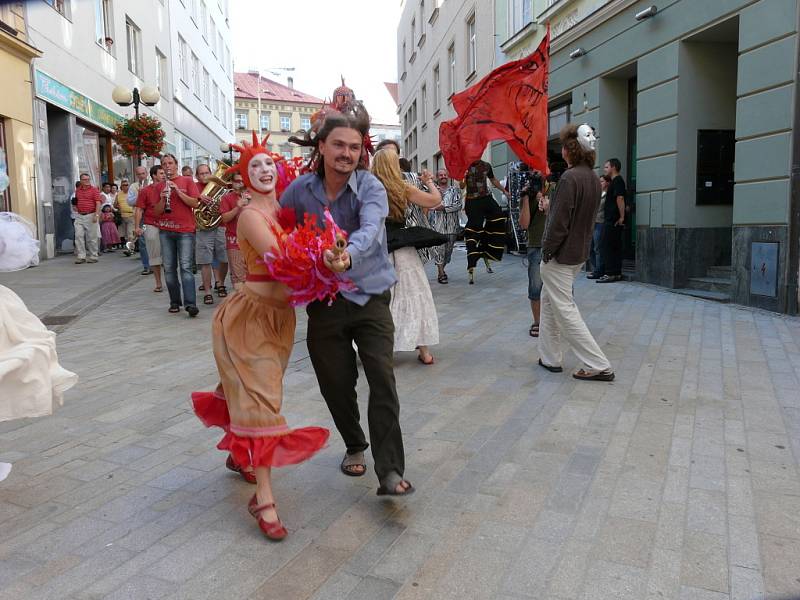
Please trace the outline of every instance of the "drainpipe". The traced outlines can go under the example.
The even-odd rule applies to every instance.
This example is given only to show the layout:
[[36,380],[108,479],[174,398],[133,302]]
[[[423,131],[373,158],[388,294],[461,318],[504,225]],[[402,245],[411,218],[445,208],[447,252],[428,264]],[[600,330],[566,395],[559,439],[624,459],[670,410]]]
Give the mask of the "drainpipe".
[[800,171],[800,11],[798,11],[797,18],[795,81],[794,115],[792,137],[792,158],[790,178],[790,207],[788,233],[788,241],[789,245],[787,287],[786,312],[790,314],[798,314],[800,310]]

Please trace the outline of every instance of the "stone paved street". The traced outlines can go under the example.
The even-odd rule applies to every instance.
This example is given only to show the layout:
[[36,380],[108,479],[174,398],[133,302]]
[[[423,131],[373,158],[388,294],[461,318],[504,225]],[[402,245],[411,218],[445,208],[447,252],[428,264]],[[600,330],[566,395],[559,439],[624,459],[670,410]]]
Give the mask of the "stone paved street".
[[[396,357],[409,476],[419,491],[403,501],[379,500],[373,471],[363,478],[343,477],[337,468],[343,449],[318,389],[305,347],[305,314],[299,310],[295,350],[286,377],[285,413],[291,425],[323,425],[333,430],[330,445],[309,463],[276,471],[278,510],[291,535],[280,545],[264,540],[245,507],[253,489],[224,467],[225,455],[214,448],[220,431],[204,429],[189,408],[189,392],[216,384],[209,332],[212,311],[202,306],[198,319],[167,314],[167,294],[152,294],[152,278],[139,276],[138,262],[118,256],[103,257],[98,265],[75,265],[65,257],[24,272],[0,275],[0,283],[15,289],[38,314],[68,317],[57,338],[62,363],[82,378],[53,417],[0,424],[0,459],[15,463],[11,476],[0,485],[0,600],[206,598],[363,599],[732,600],[800,596],[800,319],[707,302],[632,283],[601,285],[580,278],[574,291],[589,325],[616,368],[614,383],[579,383],[568,376],[576,358],[567,354],[564,375],[551,374],[536,366],[536,341],[530,337],[525,268],[520,257],[507,257],[492,276],[479,269],[476,286],[466,286],[463,251],[457,254],[447,286],[432,284],[440,318],[442,344],[434,349],[437,364],[425,368],[410,353]],[[366,383],[360,378],[359,395],[366,415]]]

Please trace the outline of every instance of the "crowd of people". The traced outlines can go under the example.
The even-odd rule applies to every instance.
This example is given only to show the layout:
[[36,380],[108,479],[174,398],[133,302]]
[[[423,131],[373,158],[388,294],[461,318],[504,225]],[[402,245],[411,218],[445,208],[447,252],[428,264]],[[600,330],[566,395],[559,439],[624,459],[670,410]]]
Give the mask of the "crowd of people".
[[[346,476],[363,477],[367,470],[365,452],[371,444],[379,495],[403,496],[414,492],[414,487],[404,476],[404,454],[394,370],[394,352],[415,352],[422,365],[435,364],[432,347],[439,343],[438,314],[424,264],[432,260],[437,268],[436,281],[444,286],[460,227],[459,211],[466,211],[465,241],[469,284],[475,284],[475,269],[481,261],[491,273],[492,262],[503,259],[507,217],[491,196],[489,184],[510,195],[484,160],[472,162],[463,181],[452,183],[446,171],[414,173],[394,140],[381,142],[371,157],[364,151],[370,122],[363,105],[352,101],[349,110],[328,113],[315,133],[308,173],[277,186],[286,173],[277,166],[283,158],[266,150],[265,141],[237,146],[240,161],[230,169],[229,192],[211,199],[200,192],[213,179],[209,165],[199,164],[193,173],[168,153],[148,172],[137,167],[135,182],[95,189],[83,173],[76,189],[76,262],[97,262],[97,232],[108,247],[136,239],[144,271],[154,275],[156,293],[167,287],[170,313],[199,314],[194,269],[199,269],[204,306],[227,297],[213,315],[212,343],[220,381],[215,391],[191,394],[195,411],[206,426],[219,426],[226,432],[218,447],[228,452],[227,466],[257,488],[247,507],[268,539],[279,540],[288,534],[277,516],[270,468],[305,461],[327,443],[328,431],[318,427],[290,428],[281,414],[283,377],[294,342],[295,317],[287,286],[275,280],[263,258],[275,249],[286,210],[300,226],[311,214],[322,224],[327,213],[347,235],[346,249],[324,254],[325,268],[352,284],[330,302],[314,301],[308,304],[307,346],[319,386],[346,448],[339,468]],[[533,319],[529,334],[539,338],[539,365],[550,372],[562,373],[563,341],[570,345],[582,365],[573,375],[576,379],[613,381],[613,368],[582,320],[573,296],[574,279],[592,256],[590,277],[602,282],[620,279],[620,229],[625,219],[624,186],[616,159],[609,160],[601,180],[594,172],[595,138],[589,126],[570,125],[561,131],[562,155],[568,167],[557,183],[523,191],[519,224],[528,230],[528,293]],[[356,402],[357,354],[360,358],[370,387],[367,443]],[[196,210],[213,205],[214,219],[201,225]],[[230,297],[225,283],[229,273],[233,289]],[[608,199],[601,203],[601,188]]]

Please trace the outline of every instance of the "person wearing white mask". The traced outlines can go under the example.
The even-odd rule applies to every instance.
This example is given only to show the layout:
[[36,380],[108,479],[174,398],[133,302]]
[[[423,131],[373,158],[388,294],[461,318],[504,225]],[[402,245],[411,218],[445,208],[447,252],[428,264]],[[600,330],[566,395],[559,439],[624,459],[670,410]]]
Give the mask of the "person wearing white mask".
[[588,258],[588,251],[600,198],[600,183],[593,169],[596,158],[596,138],[590,125],[567,124],[561,131],[562,156],[569,167],[562,175],[551,203],[542,240],[542,261],[540,270],[542,282],[539,357],[539,365],[551,372],[562,373],[563,350],[560,342],[566,341],[583,366],[573,373],[573,377],[581,380],[612,381],[615,376],[610,363],[593,337],[580,314],[573,296],[573,286],[575,278]]

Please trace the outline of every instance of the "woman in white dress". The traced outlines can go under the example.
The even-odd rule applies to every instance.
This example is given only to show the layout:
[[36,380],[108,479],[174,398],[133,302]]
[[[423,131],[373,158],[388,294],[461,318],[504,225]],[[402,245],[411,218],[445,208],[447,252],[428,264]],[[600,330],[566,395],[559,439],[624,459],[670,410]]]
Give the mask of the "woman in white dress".
[[[439,343],[438,319],[428,279],[417,251],[413,246],[398,248],[390,254],[398,279],[397,284],[393,287],[390,307],[395,326],[394,351],[418,351],[418,360],[427,366],[435,363],[428,347]],[[377,152],[373,158],[372,172],[383,184],[387,192],[389,208],[386,227],[404,227],[412,213],[418,210],[434,208],[441,204],[441,196],[428,171],[423,172],[421,179],[430,191],[425,192],[406,182],[401,173],[398,154],[388,147]]]
[[[22,300],[10,289],[0,285],[0,422],[13,419],[43,416],[51,414],[54,406],[62,404],[63,393],[77,382],[77,375],[59,366],[55,344],[55,333],[48,331],[38,318],[28,310]],[[32,231],[27,221],[12,213],[0,213],[0,272],[16,271],[38,263],[38,241],[32,238]],[[8,475],[12,465],[0,462],[0,482]]]

